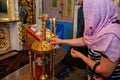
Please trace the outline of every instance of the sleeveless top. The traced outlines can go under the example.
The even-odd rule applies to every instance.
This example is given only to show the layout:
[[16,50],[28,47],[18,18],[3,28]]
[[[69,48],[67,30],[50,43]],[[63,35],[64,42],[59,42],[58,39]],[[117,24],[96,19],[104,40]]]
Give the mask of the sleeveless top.
[[[100,52],[92,50],[89,49],[88,52],[91,59],[95,61],[100,62],[100,57],[102,56],[106,58],[108,58]],[[109,79],[104,79],[107,80],[120,80],[120,59],[119,62],[116,67],[114,71],[110,77]],[[91,75],[92,72],[87,66],[87,70]]]

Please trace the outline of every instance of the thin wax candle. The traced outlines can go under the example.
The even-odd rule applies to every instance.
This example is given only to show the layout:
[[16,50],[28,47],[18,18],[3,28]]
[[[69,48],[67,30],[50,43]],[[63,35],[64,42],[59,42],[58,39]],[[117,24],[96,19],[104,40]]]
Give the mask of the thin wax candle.
[[53,22],[54,28],[54,34],[56,34],[56,20],[57,19],[53,18]]

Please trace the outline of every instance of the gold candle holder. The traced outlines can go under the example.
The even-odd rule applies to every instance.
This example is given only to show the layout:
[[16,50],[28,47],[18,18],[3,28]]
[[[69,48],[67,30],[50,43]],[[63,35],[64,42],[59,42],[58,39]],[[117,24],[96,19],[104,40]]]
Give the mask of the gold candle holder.
[[[55,69],[54,71],[55,63],[55,53],[56,51],[55,46],[51,45],[48,41],[47,43],[46,36],[46,20],[48,19],[48,15],[47,14],[43,14],[41,18],[42,20],[42,28],[43,32],[42,30],[43,36],[43,38],[40,42],[36,40],[32,43],[31,49],[35,52],[41,55],[42,57],[42,75],[40,76],[40,80],[51,80],[56,80],[55,75]],[[52,78],[51,76],[50,79],[49,78],[46,72],[46,57],[45,59],[46,55],[50,55],[48,54],[52,53],[52,76],[51,74]],[[50,25],[51,35],[50,33],[52,39],[52,19],[53,21],[54,31],[54,35],[56,35],[56,22],[55,18],[51,19],[50,20]]]
[[43,14],[42,19],[42,23],[43,35],[43,40],[46,40],[46,20],[48,19],[48,15],[47,14]]
[[[40,41],[39,43],[38,41],[34,41],[31,47],[33,51],[36,52],[36,53],[41,54],[42,57],[42,75],[40,76],[40,80],[48,80],[48,75],[46,74],[46,58],[45,57],[46,57],[46,55],[48,55],[53,52],[52,51],[54,50],[54,47],[50,43],[46,41],[46,21],[48,19],[48,16],[44,14],[41,18],[42,19],[42,29],[43,29],[43,40]],[[54,25],[55,25],[55,21],[54,21]],[[53,70],[53,72],[55,71]],[[53,25],[51,24],[51,25]],[[56,30],[56,29],[55,29]],[[54,74],[54,73],[53,73]],[[54,76],[54,75],[53,76]]]

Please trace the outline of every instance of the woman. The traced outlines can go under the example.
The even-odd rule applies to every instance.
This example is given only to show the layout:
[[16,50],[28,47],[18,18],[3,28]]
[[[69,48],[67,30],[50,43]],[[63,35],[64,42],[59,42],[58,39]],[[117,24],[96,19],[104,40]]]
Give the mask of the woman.
[[83,7],[85,24],[84,35],[84,37],[75,39],[63,40],[56,38],[54,38],[51,42],[51,44],[66,44],[72,46],[87,46],[89,49],[89,56],[87,57],[85,56],[81,53],[73,49],[71,49],[71,55],[76,58],[80,58],[88,65],[88,69],[91,74],[91,80],[94,78],[96,80],[106,80],[104,79],[111,80],[119,80],[120,78],[120,41],[120,25],[116,22],[118,22],[117,17],[118,14],[117,9],[112,1],[113,0],[83,0]]

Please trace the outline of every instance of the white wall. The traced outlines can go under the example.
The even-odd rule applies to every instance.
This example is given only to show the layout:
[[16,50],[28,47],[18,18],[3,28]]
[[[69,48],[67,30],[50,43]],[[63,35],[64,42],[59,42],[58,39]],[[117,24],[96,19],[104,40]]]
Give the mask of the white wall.
[[10,24],[10,36],[11,46],[12,46],[11,50],[22,50],[23,48],[24,47],[20,46],[19,41],[19,33],[18,26],[19,22],[13,22],[8,24]]

